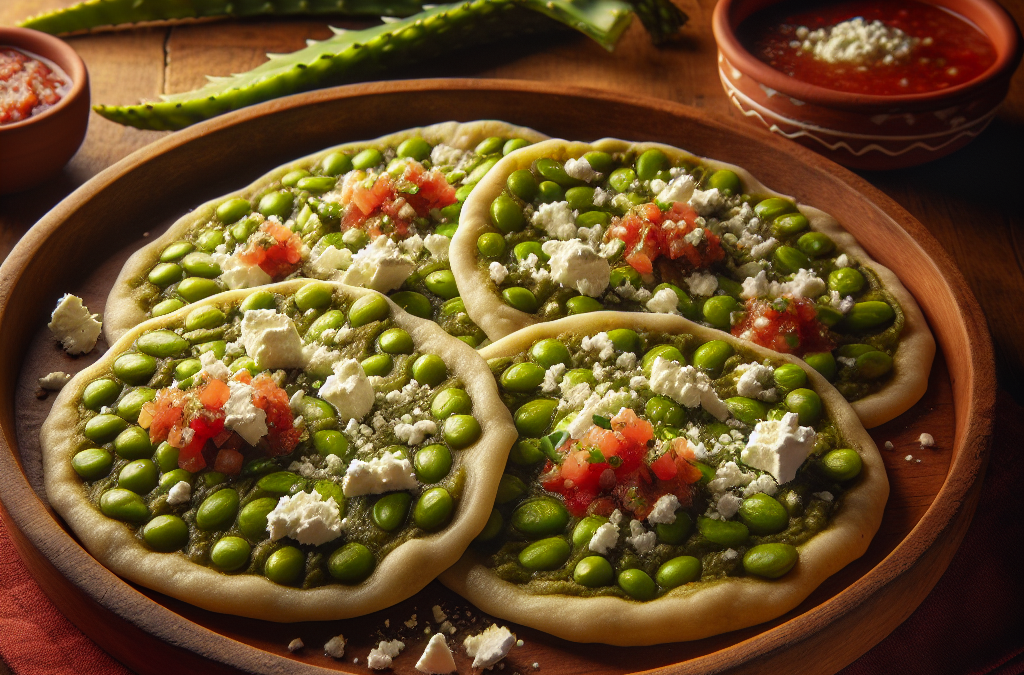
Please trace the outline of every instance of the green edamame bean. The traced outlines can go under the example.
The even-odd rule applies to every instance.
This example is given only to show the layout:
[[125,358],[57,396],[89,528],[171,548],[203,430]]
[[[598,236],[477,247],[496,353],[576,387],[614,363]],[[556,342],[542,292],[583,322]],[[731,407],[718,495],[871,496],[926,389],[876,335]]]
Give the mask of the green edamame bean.
[[797,549],[793,545],[778,543],[769,543],[755,546],[747,550],[743,557],[743,567],[747,573],[771,579],[780,578],[790,571],[795,565],[798,559]]
[[195,523],[198,528],[205,531],[215,531],[227,529],[234,521],[239,509],[239,496],[237,491],[231,488],[226,488],[215,492],[206,498],[198,508],[195,519]]
[[523,362],[514,365],[503,372],[500,378],[500,384],[505,391],[519,393],[526,393],[536,390],[544,380],[546,369],[534,363],[528,362]]
[[430,156],[432,149],[432,145],[420,137],[414,137],[404,140],[398,147],[396,151],[398,157],[403,158],[410,158],[421,162]]
[[667,590],[698,580],[701,576],[702,568],[700,560],[692,556],[680,556],[668,560],[660,566],[656,574],[656,580],[659,586]]
[[779,501],[764,493],[756,493],[744,499],[739,508],[738,513],[739,520],[755,535],[767,535],[781,532],[788,527],[789,515],[786,509]]
[[691,534],[693,527],[693,523],[691,517],[685,512],[681,511],[676,513],[676,517],[674,523],[660,523],[655,526],[655,530],[659,542],[674,545],[682,544]]
[[835,250],[835,244],[828,235],[820,232],[807,232],[799,237],[797,241],[797,248],[810,257],[815,258],[830,254]]
[[[200,253],[194,254],[200,256],[206,256],[209,252],[213,251],[219,246],[225,243],[224,233],[217,229],[210,228],[200,232],[196,239],[196,243],[199,249],[207,253]],[[210,262],[208,257],[198,259]],[[196,276],[206,276],[204,273]],[[203,267],[198,267],[198,269],[206,269]],[[182,263],[184,267],[184,261]]]
[[639,569],[628,569],[619,573],[617,581],[619,587],[631,597],[637,600],[649,600],[655,597],[657,590],[654,580],[645,572]]
[[791,391],[785,398],[785,406],[791,412],[798,413],[800,426],[813,426],[821,418],[823,406],[820,396],[812,390],[803,388]]
[[128,423],[118,416],[111,414],[100,414],[87,421],[84,431],[84,436],[98,444],[103,444],[112,441],[123,431],[128,427]]
[[623,167],[614,170],[610,175],[608,180],[612,188],[621,193],[628,191],[637,178],[636,172],[631,168]]
[[441,357],[435,354],[425,354],[420,356],[414,361],[411,371],[413,377],[417,382],[431,386],[436,386],[445,380],[448,376],[447,367]]
[[178,458],[180,453],[179,449],[164,441],[155,450],[153,457],[161,471],[168,472],[178,467]]
[[519,138],[514,138],[506,141],[502,148],[502,152],[503,156],[507,155],[514,151],[530,145],[530,142],[525,139]]
[[591,369],[580,368],[567,371],[563,377],[563,383],[567,390],[571,389],[576,386],[582,383],[588,383],[592,388],[597,385]]
[[350,157],[340,152],[333,152],[324,158],[321,164],[322,171],[326,175],[335,177],[348,172],[352,169],[352,161]]
[[834,357],[831,352],[819,352],[815,353],[809,353],[804,356],[805,362],[821,374],[824,378],[830,382],[835,380],[837,373],[837,365]]
[[381,529],[388,532],[395,530],[405,522],[412,500],[412,495],[407,492],[395,492],[383,496],[375,503],[372,512],[373,521]]
[[400,291],[390,295],[390,299],[405,311],[420,318],[431,318],[433,313],[433,309],[429,299],[425,296],[415,291]]
[[313,441],[314,447],[321,457],[325,457],[329,455],[335,455],[341,457],[345,457],[348,451],[348,441],[345,436],[341,432],[333,430],[320,430],[313,434]]
[[782,238],[791,236],[808,229],[810,225],[808,220],[802,213],[789,213],[778,216],[772,223],[772,235]]
[[356,584],[368,578],[375,568],[375,559],[373,553],[364,545],[357,542],[349,542],[335,551],[329,559],[328,570],[332,577],[344,584]]
[[831,327],[837,325],[843,318],[842,314],[830,306],[826,305],[818,305],[815,307],[817,320],[826,326]]
[[668,157],[661,150],[655,149],[650,149],[641,154],[636,161],[636,176],[642,181],[648,181],[654,179],[660,171],[667,169],[669,165]]
[[480,235],[477,241],[477,248],[481,255],[488,258],[498,258],[504,254],[506,249],[505,241],[503,236],[497,233],[490,232]]
[[199,307],[189,312],[185,319],[185,330],[190,331],[214,328],[223,325],[226,320],[226,314],[216,307],[208,306]]
[[722,330],[728,330],[731,326],[731,319],[732,313],[740,309],[741,306],[736,299],[728,295],[722,295],[709,298],[703,305],[702,312],[705,320],[713,326]]
[[893,364],[893,358],[881,351],[871,351],[858,356],[856,359],[855,367],[857,376],[864,379],[876,379],[883,376],[892,370]]
[[260,200],[257,209],[261,214],[267,217],[273,216],[277,216],[282,222],[288,218],[292,212],[294,199],[292,193],[285,191],[273,191],[264,195]]
[[714,340],[705,343],[698,347],[693,354],[693,366],[708,373],[714,379],[720,375],[726,360],[734,354],[734,349],[729,343],[719,340]]
[[613,288],[617,288],[628,284],[636,288],[642,287],[641,275],[630,266],[626,266],[613,269],[610,274],[610,280],[609,285]]
[[830,289],[835,291],[844,296],[854,295],[860,292],[867,284],[865,277],[859,270],[851,267],[835,269],[828,275],[828,285]]
[[160,262],[173,262],[178,260],[193,250],[194,246],[190,243],[186,241],[177,241],[166,247],[162,252],[159,258]]
[[125,459],[134,460],[147,459],[153,457],[153,448],[147,431],[137,426],[132,426],[121,432],[114,440],[114,449],[118,456]]
[[148,278],[149,282],[161,288],[164,288],[174,283],[181,281],[184,277],[184,271],[180,265],[169,262],[157,264],[148,274]]
[[510,192],[527,203],[531,203],[536,197],[539,190],[538,183],[531,171],[525,169],[521,169],[511,173],[507,179],[506,184]]
[[514,416],[515,426],[521,436],[538,438],[546,434],[550,428],[555,410],[557,406],[557,401],[550,399],[535,399],[524,404],[518,408]]
[[714,172],[708,179],[708,187],[717,189],[724,195],[730,195],[742,193],[742,185],[738,175],[733,171],[726,169],[722,169]]
[[359,170],[364,170],[372,168],[382,163],[384,160],[382,153],[378,150],[374,148],[367,148],[356,154],[352,159],[352,168]]
[[433,293],[443,299],[450,299],[459,296],[459,291],[457,287],[454,275],[450,270],[437,270],[427,275],[424,281],[427,288]]
[[564,188],[581,184],[581,182],[569,176],[566,172],[562,163],[550,158],[540,158],[535,163],[535,167],[538,173],[545,179],[553,182]]
[[220,292],[221,288],[217,281],[198,277],[190,277],[181,281],[176,288],[177,293],[189,303],[195,302]]
[[516,245],[513,250],[513,254],[518,261],[522,261],[526,259],[532,254],[536,256],[540,261],[545,262],[549,260],[549,256],[543,252],[541,243],[533,241],[525,241]]
[[314,321],[306,332],[304,339],[306,342],[310,342],[320,340],[324,332],[328,330],[336,330],[345,324],[345,316],[343,311],[332,309],[325,312]]
[[796,212],[796,207],[794,203],[785,199],[774,197],[760,201],[754,208],[755,213],[760,220],[764,223],[772,222],[781,215]]
[[472,402],[470,397],[465,390],[457,388],[449,388],[441,391],[434,398],[431,404],[431,413],[436,419],[443,420],[458,414],[470,414],[472,407]]
[[188,341],[169,330],[153,330],[141,335],[136,342],[136,346],[140,352],[159,358],[163,358],[180,355],[188,349],[190,345]]
[[438,482],[448,475],[453,465],[453,460],[451,452],[446,446],[439,444],[432,444],[420,449],[415,455],[414,464],[418,480],[425,485]]
[[211,548],[210,559],[214,567],[223,572],[232,572],[247,567],[251,553],[251,547],[244,539],[234,536],[220,538]]
[[502,297],[505,302],[512,307],[526,313],[533,313],[537,311],[539,304],[534,294],[526,288],[514,286],[503,290]]
[[179,550],[187,544],[189,536],[187,524],[177,515],[165,514],[156,517],[149,521],[143,528],[143,539],[149,547],[159,552],[170,552]]
[[787,246],[778,246],[773,253],[773,260],[777,268],[782,272],[788,274],[796,273],[801,269],[811,269],[811,264],[809,258],[802,252],[795,248]]
[[222,203],[217,207],[216,212],[217,219],[224,224],[230,224],[249,214],[252,208],[250,202],[243,198],[232,198]]
[[256,291],[245,298],[240,305],[240,310],[244,313],[252,310],[265,309],[277,309],[276,302],[274,295],[268,291]]
[[293,494],[301,490],[301,486],[305,484],[304,479],[292,472],[286,471],[278,471],[261,477],[257,483],[257,486],[264,491],[280,495],[289,494]]
[[426,490],[422,493],[413,510],[413,521],[416,526],[426,531],[434,531],[444,526],[449,520],[454,508],[454,501],[450,493],[444,487],[434,487]]
[[543,180],[538,185],[538,191],[536,200],[542,203],[551,203],[563,200],[564,193],[562,187],[556,182],[548,180]]
[[365,374],[368,376],[386,376],[392,371],[394,363],[391,355],[385,353],[373,355],[363,360],[361,364]]
[[464,414],[457,414],[449,417],[445,420],[443,427],[443,437],[450,447],[457,449],[465,448],[475,442],[481,436],[481,428],[479,423],[473,416]]
[[524,567],[530,570],[539,571],[554,570],[559,568],[567,562],[571,552],[569,544],[561,537],[553,537],[533,542],[521,551],[518,556],[519,563]]
[[307,176],[299,179],[295,185],[298,189],[318,194],[329,191],[334,188],[337,182],[336,178],[328,176]]
[[181,261],[181,265],[190,276],[212,279],[220,275],[221,271],[220,267],[212,258],[209,254],[201,252],[194,252],[189,254]]
[[603,304],[599,301],[590,297],[581,295],[570,298],[566,301],[566,308],[569,315],[576,315],[603,310]]
[[496,198],[491,204],[490,208],[490,212],[492,223],[502,232],[506,234],[522,230],[525,226],[526,222],[522,210],[516,202],[509,196],[503,193]]
[[88,481],[95,481],[108,475],[113,466],[114,460],[110,452],[102,448],[88,448],[77,453],[72,459],[72,466],[82,479]]
[[153,307],[152,314],[153,317],[163,316],[171,313],[185,306],[184,302],[176,298],[171,298],[160,302]]
[[109,378],[101,378],[95,380],[85,387],[82,396],[82,404],[89,410],[97,411],[104,406],[108,406],[114,402],[120,394],[122,389],[121,384]]
[[509,459],[515,464],[521,466],[532,466],[541,461],[545,458],[543,451],[539,448],[539,444],[535,440],[525,439],[516,442],[511,449]]
[[162,491],[167,491],[179,482],[185,482],[191,485],[192,477],[191,473],[183,469],[179,469],[175,468],[167,471],[160,476],[158,486]]
[[517,500],[527,493],[528,488],[524,482],[516,476],[509,474],[503,474],[500,480],[494,504],[501,505]]
[[99,502],[101,512],[108,517],[126,522],[139,523],[146,521],[149,516],[149,510],[141,496],[130,490],[119,488],[115,488],[102,493]]
[[244,356],[244,357],[237,358],[230,364],[229,368],[233,374],[243,369],[247,370],[251,375],[255,375],[261,371],[251,357]]
[[414,347],[410,333],[400,328],[393,328],[385,331],[379,335],[377,340],[378,348],[383,352],[389,354],[412,354]]
[[639,335],[632,329],[624,328],[607,331],[607,336],[617,351],[626,352],[632,352],[639,355],[642,351],[642,342]]
[[303,286],[295,292],[294,298],[296,305],[300,310],[305,311],[312,309],[320,309],[328,306],[331,302],[333,290],[328,284],[321,282],[312,282]]
[[332,405],[320,399],[307,395],[302,399],[301,406],[301,412],[305,420],[310,421],[328,420],[336,417],[335,409]]
[[768,406],[761,401],[747,397],[737,396],[726,399],[725,403],[732,415],[737,419],[746,424],[753,426],[759,421],[767,420]]
[[660,396],[655,396],[648,400],[645,406],[645,411],[646,415],[651,421],[661,425],[673,427],[677,427],[684,423],[686,419],[685,411],[674,401],[666,397]]
[[380,295],[372,294],[361,297],[353,303],[349,311],[348,317],[350,325],[355,328],[386,318],[390,313],[390,308],[386,300]]
[[662,283],[655,287],[654,292],[655,294],[662,290],[667,288],[673,291],[677,297],[677,309],[683,316],[692,320],[696,319],[699,313],[699,307],[686,292],[677,286],[669,283]]
[[602,516],[590,515],[580,520],[573,529],[572,538],[573,547],[580,548],[589,547],[590,542],[596,532],[608,519]]
[[264,575],[270,580],[281,585],[298,585],[302,580],[305,568],[305,554],[295,546],[285,546],[271,553],[264,565]]
[[805,387],[807,383],[807,375],[800,367],[794,364],[785,364],[775,369],[773,377],[776,386],[781,390],[786,392]]
[[596,555],[584,558],[577,563],[572,576],[577,583],[588,588],[594,588],[611,585],[614,580],[614,572],[610,563],[603,557]]
[[821,460],[821,469],[826,476],[834,481],[841,482],[851,480],[859,475],[862,469],[863,461],[855,450],[848,448],[840,448],[828,452]]
[[668,361],[675,361],[682,365],[686,366],[686,359],[676,347],[667,344],[663,344],[653,347],[647,351],[641,362],[642,369],[646,376],[650,377],[654,362],[660,357]]
[[501,149],[505,142],[505,138],[494,136],[496,137],[490,137],[478,143],[474,151],[477,155],[484,156],[496,153]]
[[494,540],[502,531],[504,527],[504,520],[500,513],[497,509],[492,509],[486,525],[479,535],[473,541],[477,543],[485,543]]
[[842,324],[847,330],[855,332],[863,332],[876,330],[894,319],[895,313],[892,307],[884,301],[866,301],[856,303],[847,314]]
[[606,226],[610,223],[611,217],[607,212],[593,210],[581,212],[575,219],[575,224],[579,227],[584,227],[591,228],[597,225]]
[[606,152],[600,151],[591,151],[584,154],[583,157],[588,163],[594,171],[601,173],[606,174],[612,169],[614,162],[612,155]]
[[253,541],[260,541],[268,537],[267,526],[267,515],[276,508],[278,502],[276,498],[263,497],[250,502],[241,509],[238,516],[238,526],[243,535]]
[[[249,217],[241,220],[230,227],[229,232],[236,242],[246,242],[252,233],[255,232],[259,225],[256,219]],[[203,244],[214,243],[212,242],[203,242]],[[206,248],[205,250],[214,250]]]
[[206,473],[202,474],[203,482],[206,487],[212,487],[226,482],[227,476],[221,472],[211,471]]
[[555,339],[547,338],[537,342],[530,348],[530,357],[545,370],[559,363],[567,365],[571,365],[571,358],[567,347],[561,342]]
[[570,188],[566,190],[565,197],[570,209],[581,211],[586,211],[594,208],[594,194],[595,190],[591,187],[582,186]]
[[734,521],[722,521],[699,516],[697,525],[699,532],[707,539],[713,543],[732,548],[743,545],[749,537],[749,530],[742,522]]
[[511,524],[517,531],[530,538],[534,539],[563,533],[570,520],[570,515],[562,503],[554,499],[543,497],[524,502],[515,509],[511,516]]

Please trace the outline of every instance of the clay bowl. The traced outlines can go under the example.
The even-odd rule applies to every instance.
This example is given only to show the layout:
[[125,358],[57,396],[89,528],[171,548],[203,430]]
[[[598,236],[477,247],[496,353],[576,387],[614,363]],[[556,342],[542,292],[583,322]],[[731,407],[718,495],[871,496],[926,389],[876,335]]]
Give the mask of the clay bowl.
[[1021,60],[1021,33],[1009,15],[993,0],[924,0],[931,4],[950,10],[972,22],[993,42],[997,58],[991,67],[971,81],[941,91],[893,96],[862,95],[832,90],[798,81],[760,61],[741,44],[734,30],[754,12],[774,4],[778,0],[720,0],[714,11],[712,25],[718,48],[719,75],[727,96],[748,120],[777,134],[800,143],[841,164],[858,169],[893,169],[919,165],[950,153],[972,141],[988,125],[1008,91],[1010,77]]
[[85,136],[90,109],[90,93],[88,75],[84,62],[70,46],[58,38],[31,29],[0,27],[0,47],[11,47],[43,57],[55,63],[66,72],[72,82],[71,90],[52,108],[21,121],[0,126],[0,194],[19,192],[39,184],[62,169],[79,148]]

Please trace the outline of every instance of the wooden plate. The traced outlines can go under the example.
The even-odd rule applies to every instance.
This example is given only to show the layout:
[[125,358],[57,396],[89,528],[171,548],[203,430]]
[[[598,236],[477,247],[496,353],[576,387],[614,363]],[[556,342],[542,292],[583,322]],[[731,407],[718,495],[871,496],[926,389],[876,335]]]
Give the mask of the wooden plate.
[[[941,346],[926,396],[912,410],[872,432],[885,457],[892,488],[883,523],[867,554],[830,579],[795,610],[772,622],[704,640],[649,648],[619,648],[568,643],[530,629],[512,626],[524,643],[507,657],[504,672],[579,672],[619,672],[654,669],[677,673],[758,672],[777,667],[793,673],[832,673],[856,659],[903,621],[930,591],[958,547],[976,506],[991,430],[995,391],[993,355],[982,313],[952,261],[920,223],[870,184],[806,149],[670,102],[531,83],[494,80],[424,80],[367,84],[309,93],[242,110],[163,138],[99,174],[57,206],[29,231],[0,269],[0,481],[4,518],[20,554],[55,604],[103,648],[139,673],[154,673],[191,667],[197,672],[320,673],[332,670],[366,673],[365,656],[375,640],[398,637],[409,645],[395,663],[396,672],[412,672],[433,621],[430,608],[438,603],[449,616],[458,615],[456,640],[487,625],[487,618],[435,582],[417,596],[389,610],[358,619],[318,624],[275,624],[209,613],[122,581],[88,555],[48,507],[41,487],[38,429],[53,400],[37,401],[35,379],[53,370],[78,371],[96,356],[72,360],[61,352],[44,326],[62,292],[82,294],[91,310],[100,312],[113,279],[128,254],[196,204],[244,185],[276,165],[331,145],[439,121],[496,118],[581,141],[607,136],[671,143],[695,153],[743,165],[769,186],[834,214],[877,260],[895,270],[920,302]],[[350,640],[344,661],[324,657],[321,644],[340,632]],[[937,447],[922,450],[916,440],[922,431],[935,435]],[[298,636],[309,646],[291,655],[285,646]],[[470,671],[469,660],[457,654],[460,670]]]

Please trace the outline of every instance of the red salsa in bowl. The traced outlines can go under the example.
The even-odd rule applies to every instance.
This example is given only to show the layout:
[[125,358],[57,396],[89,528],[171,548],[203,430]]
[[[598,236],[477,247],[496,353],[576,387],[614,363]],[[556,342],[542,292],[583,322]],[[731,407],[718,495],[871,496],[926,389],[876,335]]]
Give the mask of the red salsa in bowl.
[[6,46],[0,46],[0,125],[16,123],[54,107],[70,90],[73,83],[65,71],[51,61],[35,54]]
[[797,80],[829,89],[857,94],[895,96],[939,91],[969,82],[988,70],[996,60],[996,49],[987,36],[966,19],[943,8],[915,0],[859,0],[835,3],[784,2],[756,12],[744,20],[736,30],[737,38],[750,53],[773,68]]

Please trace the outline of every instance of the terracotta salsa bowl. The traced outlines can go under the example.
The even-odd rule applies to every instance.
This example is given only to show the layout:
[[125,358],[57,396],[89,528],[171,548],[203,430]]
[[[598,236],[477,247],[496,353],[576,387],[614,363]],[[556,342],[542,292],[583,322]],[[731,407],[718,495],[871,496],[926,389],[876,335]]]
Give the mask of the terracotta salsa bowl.
[[713,31],[717,42],[720,79],[728,97],[747,119],[780,135],[800,143],[841,164],[858,169],[895,169],[917,165],[941,157],[969,143],[988,125],[1008,91],[1010,77],[1021,60],[1020,31],[1007,13],[994,0],[924,0],[930,4],[945,8],[973,22],[993,43],[997,60],[977,78],[941,91],[893,96],[864,95],[837,91],[802,82],[777,71],[748,52],[736,37],[736,28],[751,14],[777,2],[773,0],[719,0],[713,14]]
[[86,132],[90,109],[90,95],[88,75],[83,61],[69,45],[55,37],[30,29],[0,27],[0,47],[11,47],[49,59],[65,71],[72,81],[71,89],[59,102],[49,109],[18,122],[0,125],[0,194],[19,192],[35,186],[61,170],[80,147]]

